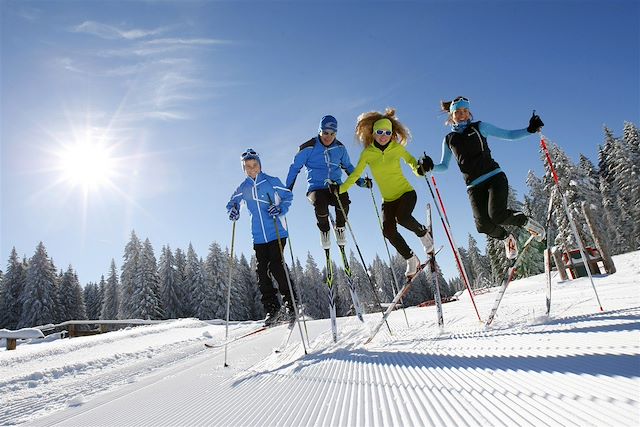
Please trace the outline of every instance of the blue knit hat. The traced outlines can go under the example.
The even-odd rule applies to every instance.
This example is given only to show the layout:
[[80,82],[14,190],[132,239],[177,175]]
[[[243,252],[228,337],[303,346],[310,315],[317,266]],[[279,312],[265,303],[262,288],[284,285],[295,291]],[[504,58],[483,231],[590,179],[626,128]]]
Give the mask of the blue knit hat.
[[332,131],[337,133],[338,128],[337,124],[337,120],[332,116],[330,115],[326,115],[324,116],[323,116],[320,122],[318,132],[322,132],[324,130]]
[[244,169],[244,161],[249,160],[256,160],[260,166],[261,168],[261,163],[259,155],[254,149],[250,148],[246,149],[241,155],[241,164],[243,171]]

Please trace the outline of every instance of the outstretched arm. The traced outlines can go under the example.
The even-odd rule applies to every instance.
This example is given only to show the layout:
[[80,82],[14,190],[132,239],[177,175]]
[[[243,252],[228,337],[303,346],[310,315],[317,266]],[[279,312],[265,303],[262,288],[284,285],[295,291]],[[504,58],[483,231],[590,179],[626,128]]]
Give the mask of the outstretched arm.
[[446,142],[446,136],[443,140],[441,160],[439,164],[435,164],[432,171],[437,173],[446,171],[448,169],[450,161],[452,156],[452,152],[450,148]]
[[493,136],[500,139],[509,140],[518,140],[530,135],[530,134],[527,130],[527,128],[514,130],[508,130],[497,127],[489,123],[485,122],[480,122],[479,127],[480,133],[485,137]]

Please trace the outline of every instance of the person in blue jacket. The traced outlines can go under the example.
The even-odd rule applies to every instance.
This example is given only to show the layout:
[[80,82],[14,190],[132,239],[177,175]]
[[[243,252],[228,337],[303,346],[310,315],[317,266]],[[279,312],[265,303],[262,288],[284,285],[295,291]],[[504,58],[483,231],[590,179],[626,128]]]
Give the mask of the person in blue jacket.
[[[303,165],[306,169],[307,177],[307,197],[314,207],[318,227],[321,233],[321,244],[324,249],[329,249],[331,245],[329,215],[329,205],[334,206],[335,210],[336,231],[336,243],[343,247],[346,243],[345,225],[350,203],[348,193],[342,193],[339,197],[345,212],[343,213],[339,207],[337,196],[329,190],[329,184],[341,184],[343,171],[350,174],[354,169],[345,146],[336,137],[338,127],[337,120],[332,115],[327,115],[321,118],[317,135],[301,145],[290,166],[286,181],[287,188],[293,190],[296,179]],[[372,180],[361,178],[355,183],[361,187],[371,188]]]
[[[230,221],[235,221],[239,219],[241,202],[245,203],[250,215],[253,245],[257,262],[256,269],[259,289],[262,295],[261,300],[266,313],[265,325],[270,325],[286,317],[290,320],[295,320],[295,316],[280,246],[278,240],[278,234],[283,249],[286,244],[288,233],[280,218],[286,214],[291,204],[293,197],[292,192],[284,186],[280,179],[266,174],[262,172],[260,157],[254,149],[247,149],[241,156],[242,167],[247,177],[234,192],[226,206]],[[270,273],[276,281],[285,306],[281,307]]]
[[507,140],[517,140],[538,132],[544,124],[538,115],[533,114],[526,129],[505,130],[483,121],[472,122],[473,117],[470,110],[470,103],[468,99],[460,96],[450,101],[441,101],[441,110],[449,114],[446,124],[451,125],[451,132],[446,135],[443,141],[441,162],[435,165],[427,156],[425,169],[440,172],[447,170],[453,155],[464,178],[477,230],[494,238],[503,240],[507,257],[514,260],[517,256],[517,246],[515,238],[502,226],[507,225],[523,227],[541,242],[545,236],[545,230],[541,225],[521,212],[509,209],[507,205],[509,187],[507,178],[497,162],[493,159],[486,139],[491,136]]

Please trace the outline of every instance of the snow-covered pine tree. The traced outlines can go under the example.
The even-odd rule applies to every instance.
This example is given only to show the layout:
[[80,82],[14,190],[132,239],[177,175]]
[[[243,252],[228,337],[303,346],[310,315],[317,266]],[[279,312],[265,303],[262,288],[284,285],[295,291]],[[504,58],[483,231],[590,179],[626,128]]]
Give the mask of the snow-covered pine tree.
[[137,285],[137,281],[139,277],[141,258],[142,244],[133,230],[130,239],[125,247],[120,283],[120,294],[118,298],[119,303],[119,319],[125,319],[134,318],[134,315],[137,311],[133,297]]
[[[249,299],[247,293],[248,292],[246,278],[241,274],[238,257],[234,257],[232,266],[231,289],[229,315],[230,320],[245,320],[249,319]],[[225,295],[224,299],[225,305],[224,313],[222,314],[221,318],[226,319],[226,294],[227,290],[226,285],[228,278],[226,278],[224,287]],[[229,249],[227,248],[226,250],[227,266],[230,259]]]
[[170,247],[168,245],[162,247],[158,268],[160,281],[160,291],[163,310],[166,319],[176,319],[180,317],[183,310],[182,303],[184,297],[180,294],[182,290],[179,286],[178,273],[174,257]]
[[612,254],[624,253],[633,249],[635,245],[634,236],[638,222],[633,216],[635,208],[633,201],[635,196],[630,193],[637,188],[637,175],[634,175],[634,169],[630,162],[631,152],[623,140],[614,136],[611,130],[605,127],[605,144],[599,151],[600,183],[600,188],[603,195],[603,203],[605,207],[605,211],[610,223],[614,225],[614,232],[609,234],[616,237],[612,246]]
[[316,319],[329,317],[328,302],[328,291],[323,277],[313,257],[308,252],[305,266],[304,279],[304,284],[301,288],[304,294],[304,300],[307,305],[307,314]]
[[471,267],[468,251],[463,246],[458,247],[458,252],[460,256],[460,259],[464,267],[470,283],[472,289],[475,289],[476,283],[476,277]]
[[634,243],[633,247],[636,249],[640,248],[640,158],[640,137],[638,129],[633,123],[625,121],[623,131],[623,140],[630,155],[630,160],[628,163],[630,170],[630,176],[628,182],[628,193],[630,194],[631,216],[634,220]]
[[27,270],[24,263],[19,260],[18,255],[14,247],[11,252],[8,262],[7,269],[2,281],[2,298],[0,301],[0,328],[16,329],[21,317],[22,307],[20,300],[26,281],[26,274]]
[[[214,318],[224,319],[226,316],[226,307],[229,266],[229,255],[224,253],[218,243],[214,242],[209,245],[209,251],[205,263],[205,275],[209,289],[212,306],[209,310],[213,313]],[[232,293],[234,292],[232,287]]]
[[114,320],[118,319],[119,310],[120,292],[118,281],[118,277],[116,265],[114,259],[111,259],[110,272],[104,290],[104,295],[102,301],[102,307],[100,313],[100,319],[107,320]]
[[213,290],[206,276],[204,262],[196,254],[190,242],[187,252],[186,265],[186,281],[191,291],[190,298],[192,308],[194,316],[202,320],[215,319],[217,312],[216,308],[217,303],[214,299]]
[[[378,295],[382,303],[389,302],[393,300],[395,293],[392,286],[393,282],[392,273],[388,264],[382,260],[378,254],[376,253],[370,268],[373,281],[377,288]],[[401,275],[396,274],[400,287],[404,286],[404,269]]]
[[[85,303],[86,311],[86,315],[88,319],[93,320],[99,319],[100,314],[102,305],[102,301],[100,293],[100,285],[92,282],[88,282],[85,286],[83,290],[83,298]],[[100,283],[104,285],[106,281],[102,275]]]
[[190,289],[186,280],[186,256],[180,248],[177,248],[174,255],[176,271],[176,287],[180,289],[179,294],[181,297],[181,308],[179,317],[190,317],[194,316],[190,302]]
[[22,304],[21,317],[17,326],[18,328],[31,327],[53,323],[55,323],[56,309],[55,305],[56,283],[56,270],[46,251],[44,244],[40,242],[29,262],[29,266],[27,270],[25,284],[20,299]]
[[365,312],[379,311],[376,301],[376,296],[373,295],[373,291],[365,268],[361,263],[352,250],[349,251],[349,264],[352,271],[352,280],[354,281],[359,298],[364,308]]
[[148,238],[144,242],[140,255],[140,262],[138,268],[134,290],[132,297],[135,303],[134,314],[135,318],[154,320],[158,320],[163,318],[163,314],[161,305],[159,283],[160,281],[157,268],[157,263],[152,246]]
[[84,301],[82,289],[79,283],[77,275],[70,264],[68,268],[63,274],[57,289],[58,297],[59,317],[58,321],[77,320],[86,320],[86,309]]
[[492,283],[491,276],[491,265],[488,257],[480,253],[477,242],[473,236],[469,233],[468,240],[468,250],[467,250],[469,261],[469,275],[474,277],[473,288],[475,289],[488,286]]
[[[234,304],[241,304],[245,306],[246,312],[245,317],[238,320],[256,320],[263,319],[265,316],[261,302],[261,295],[257,286],[255,274],[246,258],[244,254],[241,254],[239,261],[237,263],[237,273],[236,277],[237,289],[242,294],[242,298]],[[234,302],[232,299],[231,303],[233,306]]]

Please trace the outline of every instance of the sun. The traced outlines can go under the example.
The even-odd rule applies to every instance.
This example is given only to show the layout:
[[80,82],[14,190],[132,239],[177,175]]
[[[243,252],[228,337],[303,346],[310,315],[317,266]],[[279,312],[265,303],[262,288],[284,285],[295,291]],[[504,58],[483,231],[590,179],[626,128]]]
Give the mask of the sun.
[[115,161],[109,149],[105,146],[91,139],[81,141],[76,141],[68,145],[63,146],[58,154],[59,160],[59,169],[62,174],[62,179],[74,186],[80,186],[87,190],[96,190],[109,184],[115,172]]

